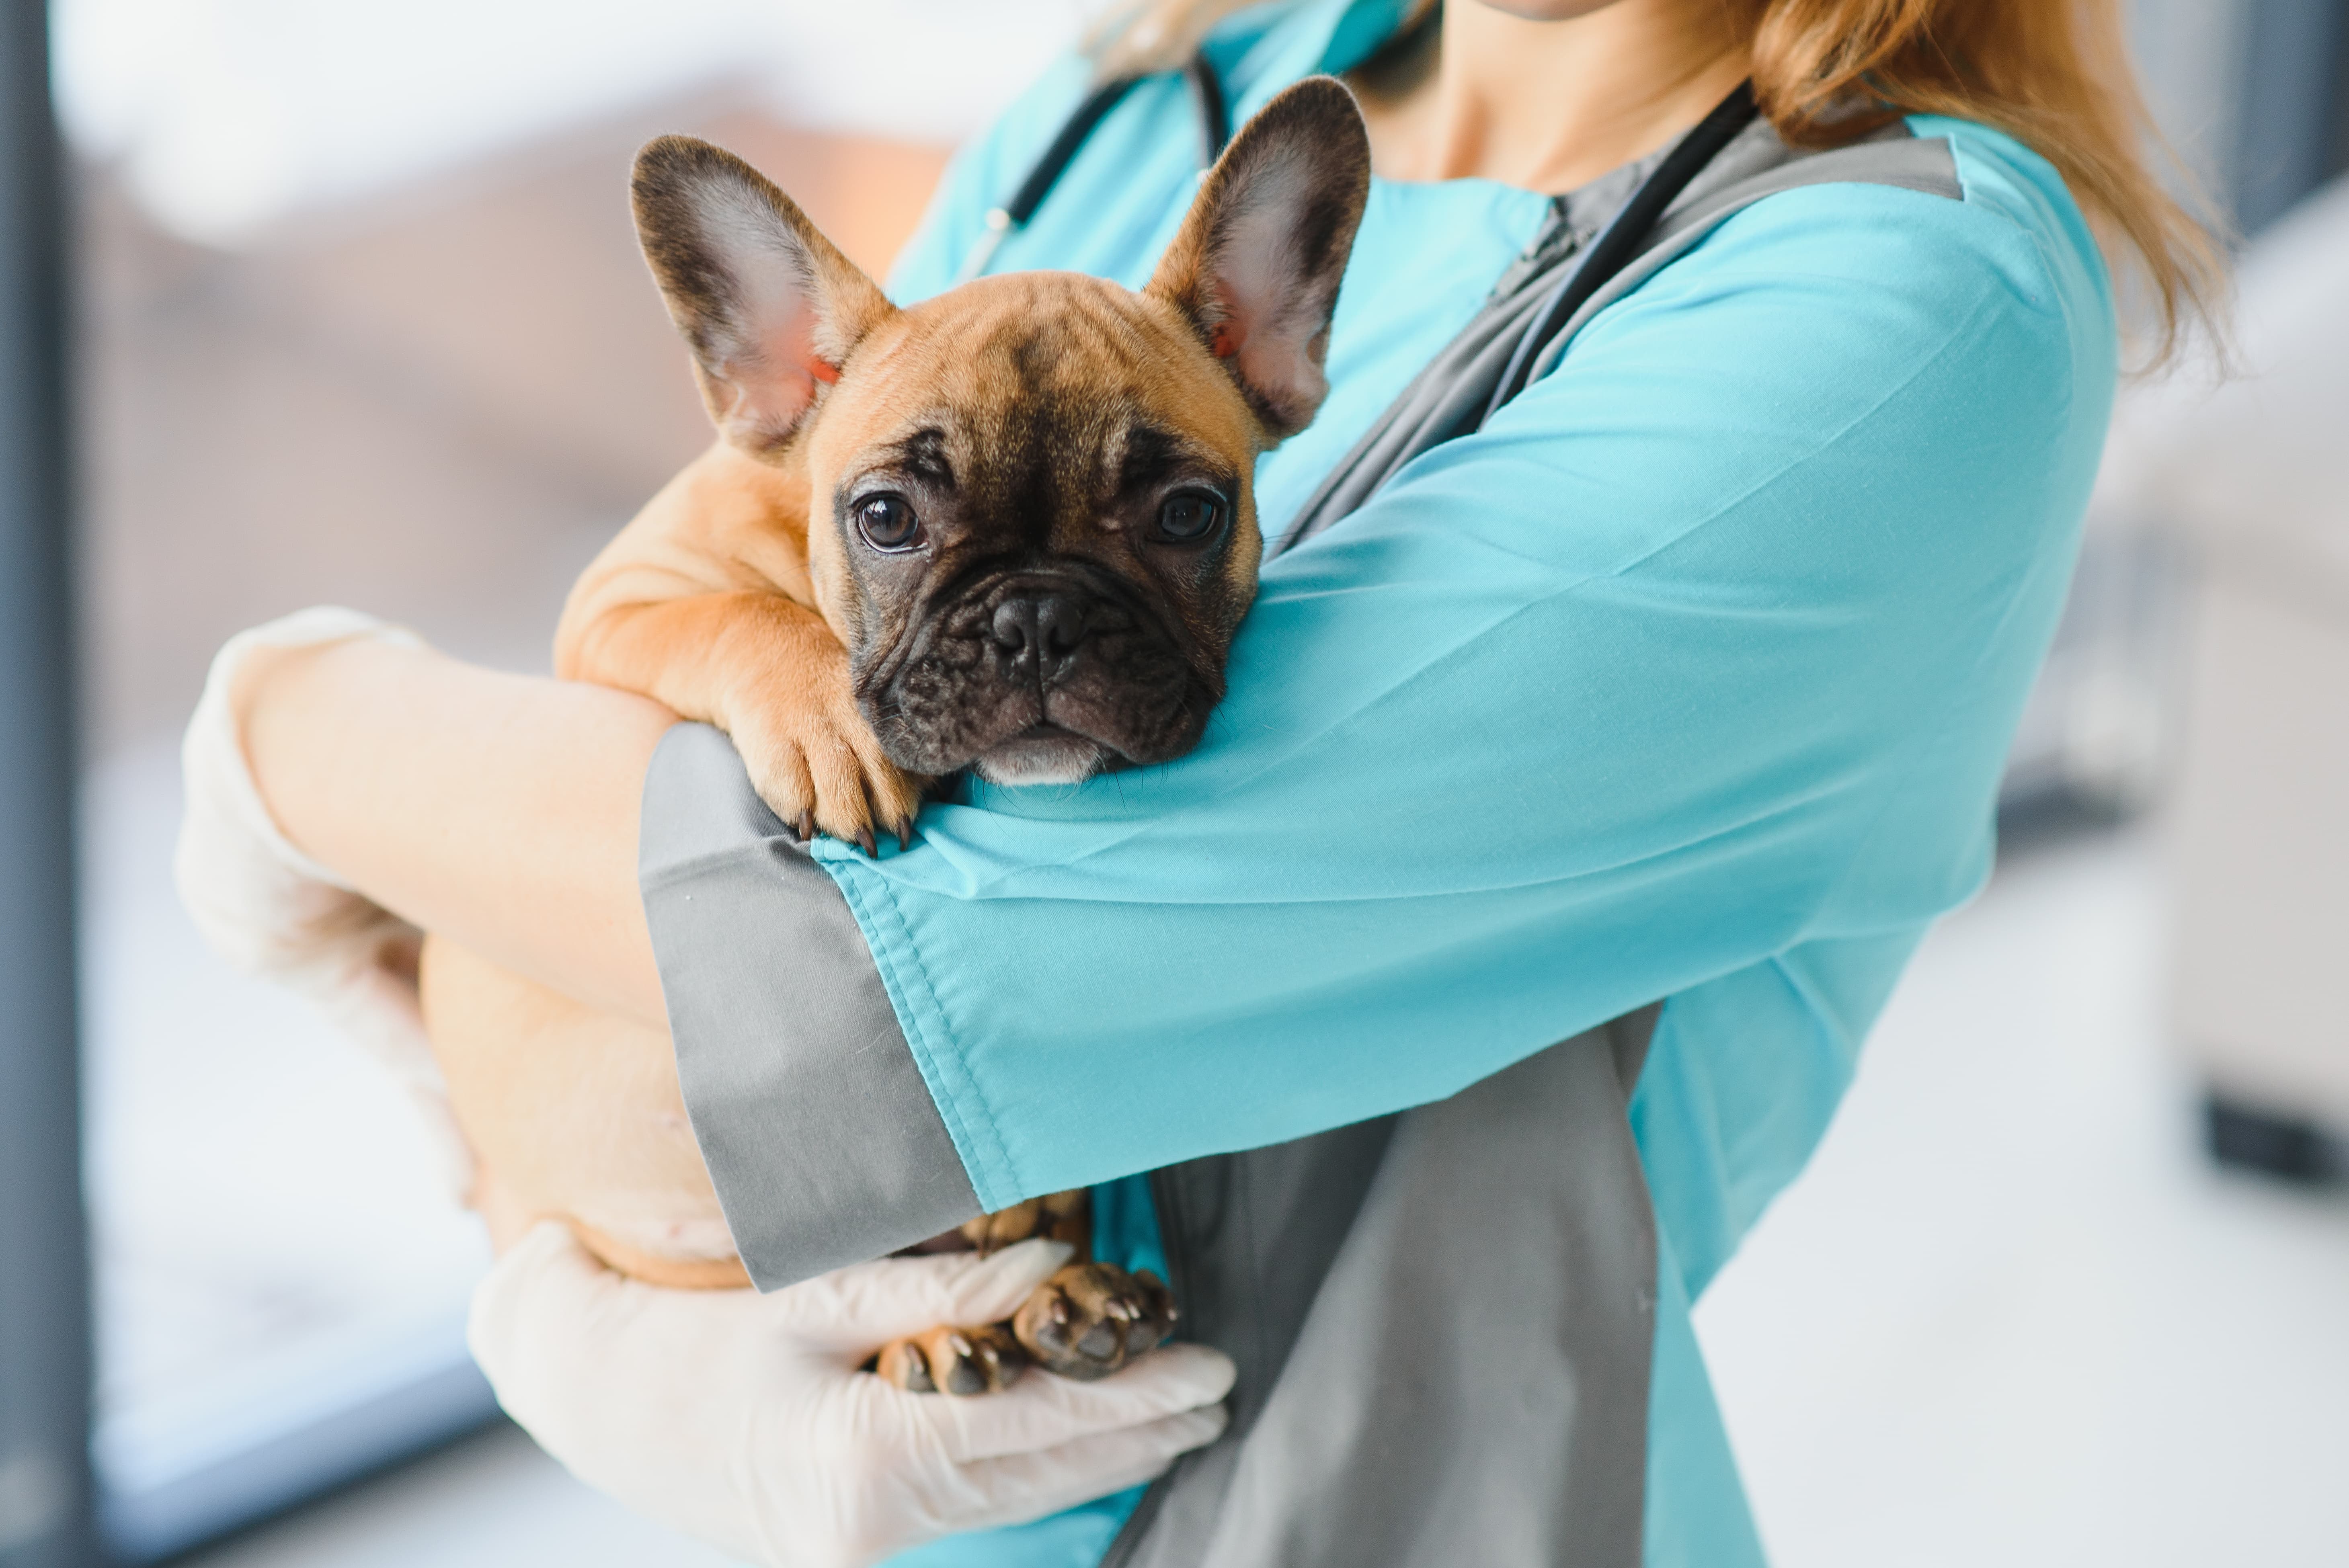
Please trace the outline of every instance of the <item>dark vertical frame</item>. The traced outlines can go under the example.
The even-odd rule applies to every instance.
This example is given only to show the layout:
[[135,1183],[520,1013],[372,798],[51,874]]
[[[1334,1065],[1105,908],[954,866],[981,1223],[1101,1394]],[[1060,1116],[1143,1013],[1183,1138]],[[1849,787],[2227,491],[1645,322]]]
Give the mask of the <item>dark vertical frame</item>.
[[2349,162],[2349,0],[2254,0],[2248,9],[2238,106],[2238,126],[2230,180],[2236,222],[2245,236],[2255,235]]
[[2336,8],[2331,61],[2329,123],[2325,128],[2324,173],[2328,179],[2349,173],[2349,0],[2332,0]]
[[50,94],[47,16],[44,0],[0,0],[0,1568],[90,1568],[96,1562],[88,1442],[91,1375],[88,1253],[79,1172],[73,806],[76,771],[68,525],[71,486],[67,374],[69,330],[66,194]]

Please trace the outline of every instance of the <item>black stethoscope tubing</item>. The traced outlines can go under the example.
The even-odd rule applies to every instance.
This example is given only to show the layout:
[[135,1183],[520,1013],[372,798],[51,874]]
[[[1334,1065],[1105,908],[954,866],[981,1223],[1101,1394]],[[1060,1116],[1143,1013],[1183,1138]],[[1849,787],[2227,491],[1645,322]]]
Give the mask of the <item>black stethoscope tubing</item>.
[[[1637,258],[1645,242],[1674,201],[1758,115],[1751,79],[1742,83],[1667,154],[1573,269],[1563,277],[1525,329],[1478,424],[1478,428],[1532,380],[1544,350],[1586,304]],[[1143,77],[1129,76],[1102,83],[1081,103],[1009,201],[988,212],[986,231],[969,253],[956,281],[966,282],[983,272],[1003,240],[1032,219],[1093,130]],[[1219,79],[1203,52],[1186,68],[1200,119],[1204,162],[1211,167],[1230,138],[1229,109]]]
[[1674,201],[1758,115],[1751,79],[1743,82],[1673,148],[1596,240],[1581,263],[1562,278],[1517,342],[1507,366],[1477,425],[1479,428],[1529,383],[1544,350],[1590,299],[1638,258],[1645,242]]
[[[1098,125],[1143,77],[1129,75],[1100,84],[1080,104],[1008,201],[988,211],[985,232],[967,255],[955,281],[967,282],[982,273],[1006,237],[1028,224]],[[1204,167],[1212,167],[1230,138],[1229,108],[1219,79],[1204,53],[1198,53],[1186,68],[1200,124]]]

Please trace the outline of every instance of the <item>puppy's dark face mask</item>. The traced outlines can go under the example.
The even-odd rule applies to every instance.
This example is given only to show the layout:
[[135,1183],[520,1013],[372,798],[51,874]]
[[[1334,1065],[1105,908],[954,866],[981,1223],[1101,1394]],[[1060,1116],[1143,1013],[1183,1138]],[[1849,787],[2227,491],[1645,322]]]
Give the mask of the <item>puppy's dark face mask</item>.
[[1368,186],[1368,144],[1349,94],[1322,77],[1288,89],[1245,128],[1215,168],[1152,282],[1139,294],[1080,273],[1028,273],[978,280],[906,310],[894,308],[766,181],[715,148],[668,138],[640,159],[636,198],[647,253],[690,345],[713,415],[734,443],[779,463],[803,465],[809,483],[808,561],[819,607],[848,649],[856,699],[893,762],[931,776],[969,767],[999,783],[1061,782],[1180,756],[1196,744],[1223,687],[1231,640],[1253,596],[1261,551],[1250,478],[1257,456],[1309,421],[1322,398],[1329,321]]
[[[967,765],[1002,783],[1067,781],[1109,768],[1166,760],[1194,747],[1216,700],[1232,637],[1253,595],[1260,549],[1249,476],[1262,434],[1220,366],[1187,330],[1124,289],[1072,274],[1016,274],[975,284],[905,316],[905,336],[848,384],[810,447],[831,535],[819,555],[827,608],[848,647],[855,696],[891,758],[915,773],[940,774]],[[849,429],[874,433],[841,452],[828,436]]]

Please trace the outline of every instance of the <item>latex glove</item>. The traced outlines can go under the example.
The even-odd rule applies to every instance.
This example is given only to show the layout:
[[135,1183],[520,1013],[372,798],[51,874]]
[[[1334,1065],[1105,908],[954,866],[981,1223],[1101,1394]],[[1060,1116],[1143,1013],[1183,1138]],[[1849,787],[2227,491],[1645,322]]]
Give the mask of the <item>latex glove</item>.
[[289,841],[270,815],[251,774],[241,731],[238,686],[254,655],[265,650],[318,646],[361,638],[422,645],[412,634],[355,611],[320,606],[237,634],[217,655],[182,744],[184,812],[174,860],[174,878],[184,907],[211,946],[238,970],[280,982],[307,997],[392,1072],[424,1119],[454,1195],[461,1197],[472,1185],[471,1158],[449,1110],[445,1085],[422,1028],[415,975],[419,931],[371,902]]
[[506,1254],[474,1295],[470,1345],[508,1413],[579,1478],[636,1510],[765,1568],[858,1568],[940,1535],[1028,1521],[1147,1480],[1222,1432],[1233,1367],[1218,1351],[1171,1345],[1099,1383],[1077,1383],[1031,1370],[999,1394],[968,1398],[904,1393],[855,1368],[885,1341],[939,1324],[1002,1321],[1070,1255],[1061,1243],[1027,1242],[984,1260],[967,1253],[855,1265],[763,1296],[750,1291],[679,1292],[647,1285],[604,1270],[561,1225],[542,1224]]

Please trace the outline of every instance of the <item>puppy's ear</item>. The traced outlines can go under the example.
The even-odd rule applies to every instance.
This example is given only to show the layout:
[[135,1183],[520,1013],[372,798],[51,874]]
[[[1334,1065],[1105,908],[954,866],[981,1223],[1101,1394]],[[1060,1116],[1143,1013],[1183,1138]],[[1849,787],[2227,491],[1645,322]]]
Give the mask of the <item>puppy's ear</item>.
[[1268,433],[1278,440],[1309,425],[1328,389],[1324,367],[1331,314],[1369,190],[1370,150],[1365,128],[1350,93],[1332,77],[1303,79],[1277,97],[1243,128],[1215,166],[1146,291],[1181,308],[1230,373]]
[[714,421],[727,440],[754,453],[770,449],[791,435],[859,340],[895,312],[878,288],[829,242],[789,198],[741,160],[707,142],[670,135],[650,142],[637,155],[631,181],[634,209],[643,250],[677,326],[691,349],[698,382]]

